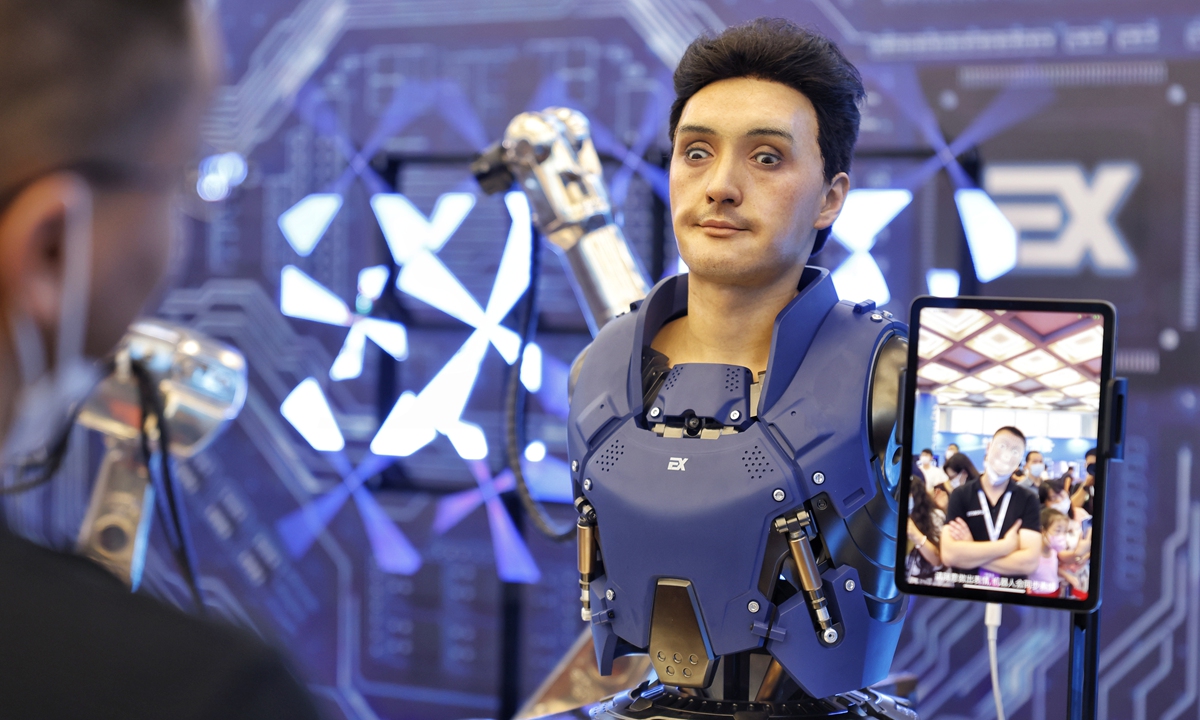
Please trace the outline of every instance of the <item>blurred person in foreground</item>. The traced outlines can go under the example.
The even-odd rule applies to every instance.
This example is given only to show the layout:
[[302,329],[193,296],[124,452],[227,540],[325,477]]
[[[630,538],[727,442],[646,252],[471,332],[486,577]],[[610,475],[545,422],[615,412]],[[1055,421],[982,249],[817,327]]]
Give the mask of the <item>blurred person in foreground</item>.
[[[216,47],[211,27],[189,0],[0,0],[0,458],[7,487],[68,428],[71,410],[98,381],[97,361],[110,353],[164,276],[169,254],[175,190],[198,140],[198,122],[216,81]],[[130,593],[122,582],[91,560],[42,548],[16,536],[0,523],[0,714],[5,718],[161,718],[182,719],[317,718],[311,698],[275,652],[241,630],[189,616],[150,597]]]

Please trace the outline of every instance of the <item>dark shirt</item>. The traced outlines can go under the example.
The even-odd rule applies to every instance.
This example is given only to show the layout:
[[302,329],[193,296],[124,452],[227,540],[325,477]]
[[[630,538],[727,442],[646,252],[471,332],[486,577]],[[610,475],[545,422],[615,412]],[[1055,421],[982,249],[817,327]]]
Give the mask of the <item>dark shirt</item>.
[[240,629],[191,616],[150,597],[131,593],[118,579],[88,559],[52,551],[19,538],[0,525],[0,716],[7,719],[84,720],[92,718],[199,720],[248,720],[253,719],[314,720],[319,717],[311,698],[276,652]]
[[[1040,504],[1038,496],[1034,491],[1019,486],[1010,479],[1004,491],[1012,493],[1004,518],[999,522],[999,512],[1003,504],[1003,492],[995,505],[985,499],[994,524],[999,523],[999,532],[996,539],[1002,538],[1012,527],[1018,519],[1023,523],[1021,529],[1040,532]],[[975,541],[990,541],[979,497],[984,478],[962,484],[951,493],[947,510],[946,524],[957,518],[964,519]]]

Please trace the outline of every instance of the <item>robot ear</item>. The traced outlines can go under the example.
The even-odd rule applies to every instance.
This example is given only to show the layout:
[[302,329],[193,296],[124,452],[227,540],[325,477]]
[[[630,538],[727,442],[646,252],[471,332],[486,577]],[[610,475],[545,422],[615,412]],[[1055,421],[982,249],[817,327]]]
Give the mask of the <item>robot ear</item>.
[[810,257],[819,254],[824,247],[831,233],[831,227],[821,229],[817,232],[813,248],[810,254]]

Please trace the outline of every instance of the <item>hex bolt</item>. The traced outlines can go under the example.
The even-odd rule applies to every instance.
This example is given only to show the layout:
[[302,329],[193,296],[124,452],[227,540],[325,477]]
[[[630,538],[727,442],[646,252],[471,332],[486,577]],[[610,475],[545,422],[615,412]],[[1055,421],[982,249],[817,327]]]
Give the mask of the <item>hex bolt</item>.
[[737,421],[740,419],[741,415],[740,411],[736,410],[730,411],[729,417],[731,421]]
[[649,414],[653,418],[659,417],[661,413],[661,409],[658,407],[652,407]]
[[605,596],[608,601],[615,601],[615,591],[611,588],[606,590]]
[[574,472],[578,471],[578,469],[579,465],[578,460],[572,460],[571,464],[571,468],[572,472]]
[[824,483],[826,478],[823,472],[815,472],[812,477],[814,484],[820,485]]
[[585,491],[591,491],[593,484],[591,478],[585,478],[583,483],[583,487]]
[[760,604],[754,600],[748,602],[747,608],[750,613],[755,614],[759,612],[760,608]]
[[823,639],[827,644],[831,644],[835,643],[838,639],[839,635],[836,629],[831,627],[826,629],[823,633]]
[[777,502],[783,502],[786,497],[784,490],[778,488],[773,491],[772,495],[773,499]]
[[851,593],[855,589],[856,585],[855,581],[852,579],[847,579],[844,584],[845,590]]

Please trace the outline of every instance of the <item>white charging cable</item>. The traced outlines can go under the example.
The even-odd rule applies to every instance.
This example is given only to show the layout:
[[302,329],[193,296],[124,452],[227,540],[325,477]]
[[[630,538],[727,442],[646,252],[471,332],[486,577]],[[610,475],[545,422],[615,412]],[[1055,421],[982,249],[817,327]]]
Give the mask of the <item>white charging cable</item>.
[[1002,700],[999,676],[998,663],[997,637],[1002,615],[1002,605],[998,603],[987,603],[985,610],[985,625],[987,629],[987,636],[993,694],[996,707],[997,720],[1006,720]]

